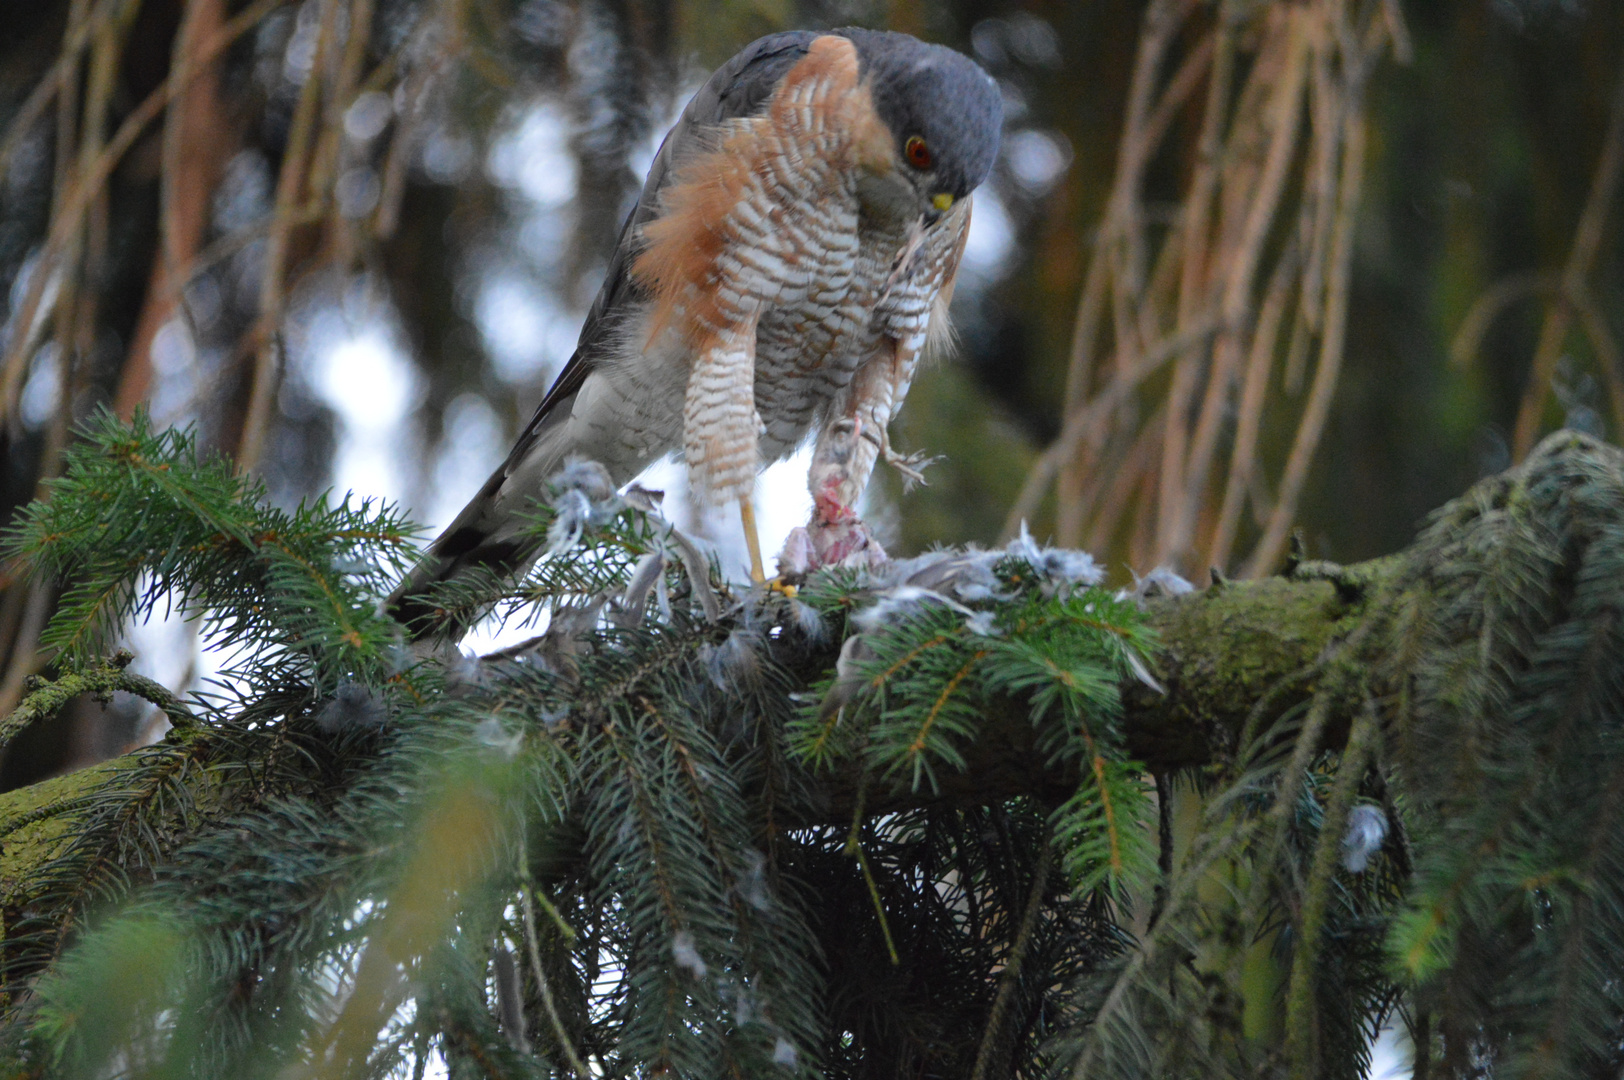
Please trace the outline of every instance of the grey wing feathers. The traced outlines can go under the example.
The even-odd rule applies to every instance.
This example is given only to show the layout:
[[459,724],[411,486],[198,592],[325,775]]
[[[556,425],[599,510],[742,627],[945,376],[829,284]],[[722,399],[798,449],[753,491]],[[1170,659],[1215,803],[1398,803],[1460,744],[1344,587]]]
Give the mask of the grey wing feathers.
[[717,70],[694,96],[663,141],[654,158],[636,206],[628,216],[607,269],[604,282],[587,315],[576,350],[544,398],[507,458],[504,472],[523,460],[555,405],[575,395],[594,366],[595,360],[630,302],[646,298],[643,291],[630,277],[630,266],[637,253],[638,232],[659,212],[659,194],[682,159],[703,145],[704,134],[727,120],[753,115],[760,111],[789,68],[802,58],[819,34],[808,31],[789,31],[760,38]]

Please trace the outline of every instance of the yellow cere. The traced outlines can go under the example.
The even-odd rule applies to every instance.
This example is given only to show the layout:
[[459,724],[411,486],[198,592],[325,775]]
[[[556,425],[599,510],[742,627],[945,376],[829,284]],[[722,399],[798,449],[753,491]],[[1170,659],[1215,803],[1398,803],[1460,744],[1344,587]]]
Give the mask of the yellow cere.
[[931,201],[937,210],[944,212],[948,210],[953,203],[954,199],[953,195],[949,193],[943,192],[933,196]]

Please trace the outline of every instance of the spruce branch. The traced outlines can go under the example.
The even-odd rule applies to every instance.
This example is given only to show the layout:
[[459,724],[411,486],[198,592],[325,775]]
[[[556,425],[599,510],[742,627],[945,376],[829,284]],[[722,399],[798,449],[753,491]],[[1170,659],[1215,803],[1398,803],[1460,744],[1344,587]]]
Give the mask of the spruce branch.
[[[274,511],[255,487],[197,457],[184,437],[105,425],[48,507],[30,510],[14,549],[83,592],[62,631],[74,646],[8,725],[47,715],[69,694],[126,688],[184,712],[176,739],[0,801],[0,902],[9,1053],[25,1066],[101,1072],[134,1040],[177,1076],[303,1070],[327,1053],[357,1072],[411,1074],[435,1046],[458,1068],[510,1076],[609,1074],[847,1076],[937,1073],[1161,1077],[1250,1076],[1287,1065],[1353,1080],[1375,1026],[1396,1008],[1431,1025],[1444,1073],[1491,1051],[1526,1071],[1596,1072],[1624,1021],[1624,1004],[1606,975],[1624,962],[1617,828],[1624,748],[1615,731],[1624,677],[1616,582],[1624,579],[1624,454],[1569,435],[1440,513],[1413,550],[1385,561],[1139,602],[1089,585],[1092,561],[1023,541],[1003,552],[935,552],[875,573],[814,575],[797,599],[733,597],[671,552],[675,533],[638,505],[603,514],[516,583],[483,582],[463,600],[527,619],[542,599],[547,623],[530,642],[485,659],[403,655],[403,629],[377,610],[410,530],[388,512],[347,503]],[[85,648],[165,597],[243,648],[227,677],[182,706]],[[1354,868],[1338,858],[1354,803],[1385,814],[1388,834]],[[170,966],[154,981],[125,971],[156,932],[171,933]],[[138,989],[106,1040],[85,1027],[122,984]],[[525,955],[523,980],[492,969],[492,941]],[[1178,813],[1149,799],[1149,776],[1169,775]],[[518,1031],[541,1037],[554,1062],[517,1052]],[[502,1018],[486,999],[493,978],[504,989]]]

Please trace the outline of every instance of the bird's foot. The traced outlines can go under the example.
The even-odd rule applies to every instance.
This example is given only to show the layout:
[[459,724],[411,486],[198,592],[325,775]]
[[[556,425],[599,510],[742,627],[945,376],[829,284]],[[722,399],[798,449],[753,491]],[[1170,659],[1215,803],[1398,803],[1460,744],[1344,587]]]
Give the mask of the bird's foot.
[[923,450],[904,455],[891,448],[888,442],[883,448],[884,461],[900,473],[904,481],[904,492],[911,491],[914,486],[929,486],[923,470],[941,459],[941,455],[933,455]]

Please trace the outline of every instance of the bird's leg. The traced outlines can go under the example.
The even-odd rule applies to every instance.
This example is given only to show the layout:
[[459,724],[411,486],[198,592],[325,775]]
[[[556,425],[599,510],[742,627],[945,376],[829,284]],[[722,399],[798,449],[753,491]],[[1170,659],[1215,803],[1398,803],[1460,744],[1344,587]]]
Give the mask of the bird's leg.
[[780,556],[780,574],[770,580],[766,578],[751,498],[747,497],[740,500],[740,516],[751,560],[751,579],[754,584],[764,585],[769,593],[778,593],[792,599],[797,593],[796,586],[787,582],[783,570],[783,555]]
[[751,561],[751,581],[757,584],[764,584],[766,579],[753,507],[752,496],[746,495],[739,501],[741,521]]

